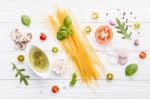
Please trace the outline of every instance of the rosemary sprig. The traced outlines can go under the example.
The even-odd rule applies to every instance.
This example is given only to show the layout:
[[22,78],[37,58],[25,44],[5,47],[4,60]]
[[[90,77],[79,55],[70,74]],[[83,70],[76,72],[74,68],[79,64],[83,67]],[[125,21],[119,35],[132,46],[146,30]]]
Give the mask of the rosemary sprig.
[[19,75],[20,80],[20,85],[23,81],[25,85],[28,86],[28,79],[31,78],[27,75],[25,75],[21,72],[25,71],[25,69],[18,69],[16,65],[13,63],[12,64],[13,67],[12,70],[16,70],[16,76],[15,74],[16,79]]
[[123,35],[122,39],[129,39],[130,41],[132,33],[133,32],[128,33],[128,27],[129,26],[125,25],[125,22],[121,22],[118,18],[116,18],[117,24],[118,26],[115,27],[119,30],[117,32]]

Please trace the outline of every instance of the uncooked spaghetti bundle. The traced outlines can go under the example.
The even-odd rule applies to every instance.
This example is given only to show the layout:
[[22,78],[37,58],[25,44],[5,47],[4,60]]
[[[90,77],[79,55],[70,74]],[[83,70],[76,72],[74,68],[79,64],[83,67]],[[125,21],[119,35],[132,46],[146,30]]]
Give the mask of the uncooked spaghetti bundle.
[[58,7],[57,6],[55,15],[48,15],[48,26],[50,31],[52,31],[53,36],[56,37],[59,42],[62,46],[64,50],[68,56],[72,61],[73,65],[74,63],[75,68],[83,82],[87,83],[88,84],[99,79],[101,73],[105,73],[105,69],[102,63],[98,57],[95,50],[91,45],[87,38],[86,39],[86,34],[79,25],[74,17],[70,11],[71,10],[65,9],[61,9]]

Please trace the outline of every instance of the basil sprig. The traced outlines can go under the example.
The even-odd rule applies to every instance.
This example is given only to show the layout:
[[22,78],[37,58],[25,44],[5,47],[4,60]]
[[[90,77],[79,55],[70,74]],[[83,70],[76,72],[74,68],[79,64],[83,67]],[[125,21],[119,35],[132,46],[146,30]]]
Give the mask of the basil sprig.
[[26,15],[22,15],[21,18],[22,23],[26,26],[30,26],[31,22],[31,21],[30,17]]
[[70,86],[72,87],[76,84],[77,80],[77,75],[78,74],[74,73],[72,74],[72,78],[70,82]]
[[71,18],[68,16],[67,15],[64,19],[64,25],[69,28],[72,24]]
[[63,26],[60,26],[58,31],[57,34],[57,39],[59,40],[63,40],[69,36],[73,34],[73,32],[70,28],[70,27],[72,24],[71,18],[68,16],[67,15],[64,19],[64,21]]
[[130,64],[126,67],[125,72],[126,76],[130,76],[134,75],[137,71],[138,69],[138,65],[134,63],[133,63],[131,64]]

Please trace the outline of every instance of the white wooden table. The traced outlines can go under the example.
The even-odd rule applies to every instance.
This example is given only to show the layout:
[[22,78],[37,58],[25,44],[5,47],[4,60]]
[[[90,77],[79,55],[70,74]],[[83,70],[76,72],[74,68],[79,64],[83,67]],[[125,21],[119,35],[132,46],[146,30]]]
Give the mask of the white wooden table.
[[[0,99],[62,99],[97,99],[150,99],[150,56],[142,62],[138,57],[139,51],[144,50],[150,55],[150,6],[150,0],[1,0],[0,3]],[[19,28],[25,30],[30,29],[23,26],[20,20],[20,16],[23,14],[29,15],[32,20],[30,30],[33,32],[33,38],[32,42],[37,44],[45,49],[45,50],[49,55],[51,62],[52,62],[58,58],[62,57],[66,58],[65,53],[60,48],[60,52],[56,55],[53,55],[50,50],[54,46],[58,46],[50,36],[48,31],[45,27],[39,18],[41,12],[45,11],[50,12],[55,1],[71,9],[73,13],[76,17],[83,27],[87,25],[92,26],[93,30],[89,35],[89,38],[94,47],[97,51],[97,54],[101,57],[104,64],[107,70],[113,72],[115,76],[115,80],[110,82],[106,81],[104,77],[98,81],[99,87],[95,92],[90,88],[83,84],[79,80],[75,87],[71,88],[69,86],[69,82],[71,74],[69,70],[63,76],[59,77],[55,76],[52,72],[50,79],[41,79],[31,71],[26,60],[24,64],[19,64],[15,61],[18,54],[22,53],[26,55],[28,51],[19,51],[15,50],[14,46],[14,42],[10,39],[10,33],[13,28]],[[121,40],[121,35],[119,35],[114,31],[114,37],[111,43],[116,44],[121,48],[126,48],[130,51],[128,64],[134,62],[139,63],[139,69],[137,73],[134,77],[130,78],[125,76],[124,71],[125,66],[115,65],[111,65],[106,61],[108,61],[108,57],[104,52],[105,47],[97,43],[94,37],[94,30],[100,25],[104,24],[108,25],[108,19],[116,18],[119,14],[116,9],[120,8],[121,12],[125,11],[128,13],[133,12],[133,16],[137,17],[136,21],[130,17],[130,23],[141,22],[142,28],[138,31],[142,32],[138,35],[134,30],[133,39],[132,41]],[[19,80],[14,77],[15,73],[11,70],[12,68],[11,61],[16,63],[18,67],[22,67],[26,69],[26,73],[31,76],[28,87],[19,84]],[[100,14],[100,18],[96,23],[90,20],[91,13],[95,11]],[[51,90],[51,86],[55,84],[60,85],[60,92],[57,94],[52,94]],[[45,42],[41,42],[39,39],[40,32],[45,32],[49,39]],[[135,38],[139,38],[141,42],[139,47],[135,48],[132,43]],[[108,16],[104,15],[107,13],[109,14]]]

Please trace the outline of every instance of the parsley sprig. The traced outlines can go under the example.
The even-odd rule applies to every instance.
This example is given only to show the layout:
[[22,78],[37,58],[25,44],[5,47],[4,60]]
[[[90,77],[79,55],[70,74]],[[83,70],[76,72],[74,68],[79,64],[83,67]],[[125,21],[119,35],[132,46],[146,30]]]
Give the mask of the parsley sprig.
[[133,32],[128,33],[128,26],[124,23],[126,22],[122,22],[117,18],[116,17],[117,25],[119,25],[115,27],[119,30],[117,32],[123,35],[122,39],[129,39],[130,41],[132,33]]
[[13,67],[12,70],[16,70],[15,78],[16,76],[16,79],[19,75],[20,81],[20,85],[23,81],[25,85],[28,86],[28,79],[31,78],[27,75],[26,75],[22,73],[26,70],[24,69],[18,69],[16,65],[13,63],[12,64]]

